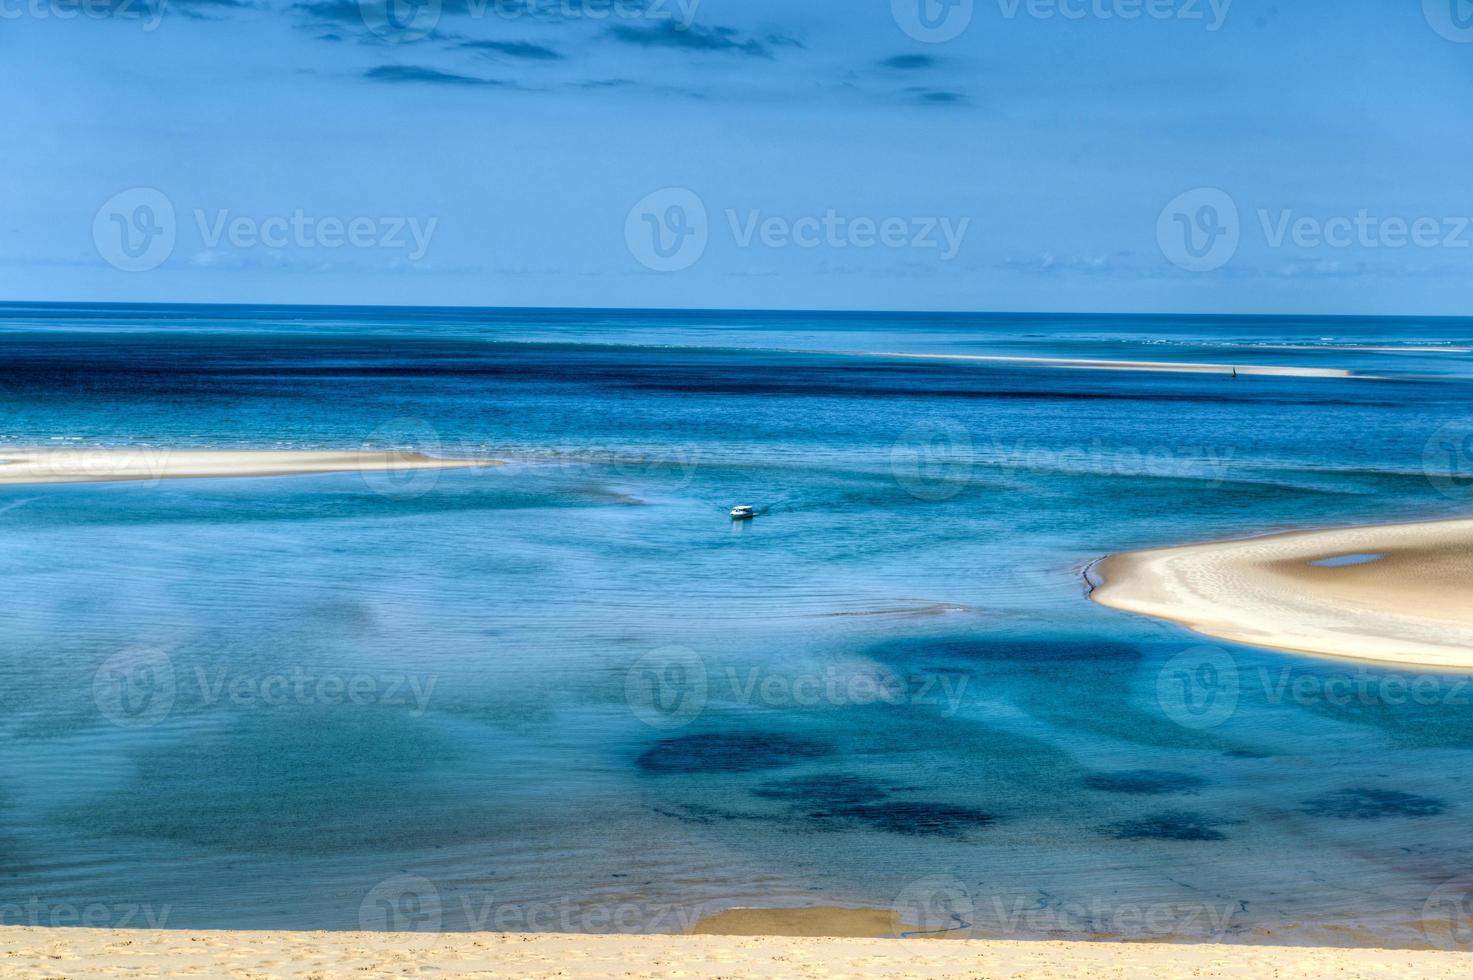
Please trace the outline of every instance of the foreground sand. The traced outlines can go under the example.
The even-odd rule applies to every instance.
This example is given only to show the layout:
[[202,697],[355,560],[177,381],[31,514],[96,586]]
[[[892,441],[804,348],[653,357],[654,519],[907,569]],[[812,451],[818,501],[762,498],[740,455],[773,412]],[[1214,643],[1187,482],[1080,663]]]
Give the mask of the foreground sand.
[[155,480],[170,478],[247,477],[317,474],[339,472],[373,472],[447,469],[494,465],[494,461],[434,458],[413,452],[188,450],[143,447],[120,449],[42,449],[0,450],[0,485]]
[[686,978],[786,977],[803,978],[876,977],[917,978],[1021,978],[1025,977],[1154,978],[1462,978],[1473,974],[1473,956],[1459,952],[1199,945],[738,937],[600,936],[531,934],[401,935],[378,933],[278,933],[149,931],[0,927],[0,978],[182,976],[260,978],[282,977],[345,978],[351,977]]
[[[1292,651],[1433,668],[1473,669],[1473,519],[1288,533],[1245,540],[1128,553],[1109,557],[1095,568],[1102,581],[1091,597],[1107,606],[1179,622],[1200,633],[1229,640]],[[1371,561],[1333,566],[1311,564],[1325,559],[1376,557]]]

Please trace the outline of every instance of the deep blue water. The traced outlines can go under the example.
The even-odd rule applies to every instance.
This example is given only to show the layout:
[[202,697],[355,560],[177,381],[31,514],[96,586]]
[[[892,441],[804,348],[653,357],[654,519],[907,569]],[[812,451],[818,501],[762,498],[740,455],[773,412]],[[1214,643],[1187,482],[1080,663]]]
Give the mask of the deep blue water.
[[[1473,875],[1473,690],[1462,677],[1410,674],[1223,644],[1089,603],[1084,567],[1110,552],[1290,528],[1466,514],[1473,471],[1473,321],[0,306],[0,447],[404,448],[509,461],[463,471],[0,488],[0,922],[55,921],[91,909],[97,923],[242,928],[511,928],[669,931],[726,906],[820,904],[899,908],[966,933],[1418,943],[1453,881]],[[1308,378],[1123,372],[867,356],[890,351],[1345,368],[1354,377]],[[744,525],[726,517],[739,502],[762,512]]]

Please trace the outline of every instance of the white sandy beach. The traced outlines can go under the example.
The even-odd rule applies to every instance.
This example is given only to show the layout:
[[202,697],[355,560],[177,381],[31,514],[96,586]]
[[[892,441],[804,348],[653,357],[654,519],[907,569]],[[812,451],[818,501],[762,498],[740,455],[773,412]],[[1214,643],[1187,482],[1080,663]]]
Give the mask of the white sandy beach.
[[1346,378],[1355,376],[1350,370],[1336,368],[1321,368],[1284,365],[1253,365],[1195,362],[1110,360],[1105,359],[1056,358],[990,355],[976,355],[933,353],[877,352],[871,356],[934,360],[1002,363],[1081,370],[1094,370],[1233,375],[1234,371],[1241,376],[1260,376]]
[[959,941],[703,936],[600,936],[540,934],[424,934],[152,931],[0,927],[0,978],[224,977],[237,978],[311,977],[320,980],[372,977],[475,977],[562,978],[719,978],[760,977],[825,978],[882,977],[948,980],[955,978],[1241,978],[1385,978],[1391,980],[1462,978],[1473,972],[1473,958],[1462,952],[1123,943]]
[[335,451],[180,450],[165,448],[140,447],[136,448],[84,448],[0,450],[0,485],[127,481],[221,477],[251,477],[318,474],[340,472],[372,472],[450,469],[496,465],[495,461],[434,458],[415,452]]
[[1445,669],[1473,669],[1473,527],[1473,519],[1285,533],[1250,539],[1111,555],[1096,567],[1102,582],[1091,595],[1103,605],[1182,623],[1199,633],[1232,641],[1318,655]]

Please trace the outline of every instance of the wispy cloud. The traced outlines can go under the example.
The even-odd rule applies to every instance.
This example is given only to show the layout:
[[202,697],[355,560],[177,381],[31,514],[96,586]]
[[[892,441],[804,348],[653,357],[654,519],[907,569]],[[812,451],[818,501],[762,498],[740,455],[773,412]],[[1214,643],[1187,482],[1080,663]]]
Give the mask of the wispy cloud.
[[1114,255],[1071,255],[1061,256],[1049,253],[1025,257],[1021,256],[1005,259],[1000,264],[1002,268],[1018,273],[1043,276],[1076,275],[1111,275],[1118,276],[1138,271],[1130,264],[1128,253],[1121,252]]
[[362,77],[374,81],[396,83],[420,83],[457,86],[507,86],[506,82],[447,72],[432,68],[419,66],[382,65],[367,70]]
[[553,48],[529,42],[514,41],[468,40],[462,42],[457,46],[467,49],[489,52],[519,59],[551,61],[563,59],[563,54]]
[[948,105],[964,103],[967,98],[965,94],[957,91],[925,88],[913,88],[906,90],[917,100],[924,103],[940,105]]
[[733,28],[725,27],[704,28],[694,25],[685,28],[671,21],[649,27],[638,27],[631,25],[615,25],[609,29],[609,36],[626,44],[649,48],[666,48],[693,51],[738,53],[754,57],[771,58],[775,48],[784,47],[803,48],[802,42],[785,35],[771,34],[760,37],[745,36]]
[[924,54],[903,54],[884,59],[880,64],[882,68],[905,71],[929,69],[935,67],[939,64],[939,59],[933,56]]
[[242,0],[167,0],[167,9],[180,13],[189,18],[204,20],[223,20],[226,14],[236,11],[253,8],[256,4]]
[[572,83],[571,87],[576,90],[603,91],[623,91],[660,96],[670,96],[694,99],[708,99],[708,93],[689,87],[674,85],[652,85],[625,78],[589,79]]
[[324,20],[342,23],[352,23],[363,24],[360,5],[352,0],[302,0],[291,5],[291,10]]

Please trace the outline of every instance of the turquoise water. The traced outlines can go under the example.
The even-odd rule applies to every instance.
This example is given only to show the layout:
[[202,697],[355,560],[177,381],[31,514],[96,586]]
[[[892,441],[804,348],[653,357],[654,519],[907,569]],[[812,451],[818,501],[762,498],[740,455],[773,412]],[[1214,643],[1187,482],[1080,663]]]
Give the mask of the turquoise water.
[[[252,928],[533,929],[664,932],[729,906],[822,904],[903,909],[919,925],[969,935],[1254,939],[1418,944],[1473,871],[1473,695],[1466,678],[1382,670],[1225,644],[1089,603],[1086,566],[1112,551],[1291,528],[1466,514],[1473,471],[1473,321],[1224,319],[0,306],[0,458],[7,447],[407,448],[508,462],[458,471],[0,488],[0,921]],[[1311,378],[1116,372],[866,356],[891,351],[1345,368],[1353,377]],[[730,522],[733,504],[757,506],[755,521]]]

